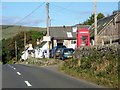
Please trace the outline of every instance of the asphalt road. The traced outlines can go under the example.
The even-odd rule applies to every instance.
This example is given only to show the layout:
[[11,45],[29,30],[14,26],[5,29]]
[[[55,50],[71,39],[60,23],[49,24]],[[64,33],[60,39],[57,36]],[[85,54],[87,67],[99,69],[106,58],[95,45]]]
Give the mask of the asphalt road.
[[2,88],[101,88],[100,86],[90,83],[86,81],[80,80],[78,80],[74,78],[64,74],[48,68],[40,67],[29,66],[16,64],[12,65],[7,64],[2,66]]

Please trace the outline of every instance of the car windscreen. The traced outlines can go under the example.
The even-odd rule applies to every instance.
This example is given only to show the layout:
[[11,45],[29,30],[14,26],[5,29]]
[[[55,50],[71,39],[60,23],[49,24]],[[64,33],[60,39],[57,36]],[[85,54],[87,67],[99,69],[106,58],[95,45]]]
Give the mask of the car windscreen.
[[72,49],[64,49],[64,53],[73,53],[75,51]]
[[58,48],[66,48],[66,46],[58,46]]

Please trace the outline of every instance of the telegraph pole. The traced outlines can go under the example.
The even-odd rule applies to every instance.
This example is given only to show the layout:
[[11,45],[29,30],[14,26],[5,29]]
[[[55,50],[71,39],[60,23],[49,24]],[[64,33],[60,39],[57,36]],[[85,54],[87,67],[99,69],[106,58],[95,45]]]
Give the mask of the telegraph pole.
[[15,40],[15,50],[16,62],[17,60],[17,42]]
[[96,0],[94,0],[94,25],[95,29],[94,34],[95,45],[97,45],[97,9]]
[[[25,51],[27,49],[25,48],[26,44],[26,33],[24,31],[24,53]],[[26,53],[25,53],[24,54],[24,58],[26,58]]]
[[50,3],[46,2],[46,19],[47,31],[47,36],[49,36],[49,4]]
[[[47,31],[47,35],[49,38],[49,4],[47,0],[46,3],[46,21]],[[48,43],[48,59],[49,57],[50,44],[49,41],[47,41]]]
[[26,45],[26,33],[24,31],[24,49]]

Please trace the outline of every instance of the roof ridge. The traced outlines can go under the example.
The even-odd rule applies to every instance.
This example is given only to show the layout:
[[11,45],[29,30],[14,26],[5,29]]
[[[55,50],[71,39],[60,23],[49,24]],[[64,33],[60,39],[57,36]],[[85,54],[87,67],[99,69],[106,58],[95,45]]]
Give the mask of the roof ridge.
[[[107,17],[104,17],[98,20],[98,22],[104,19],[114,16],[115,17],[117,14],[112,14],[113,15],[107,16]],[[114,15],[116,15],[114,16]]]

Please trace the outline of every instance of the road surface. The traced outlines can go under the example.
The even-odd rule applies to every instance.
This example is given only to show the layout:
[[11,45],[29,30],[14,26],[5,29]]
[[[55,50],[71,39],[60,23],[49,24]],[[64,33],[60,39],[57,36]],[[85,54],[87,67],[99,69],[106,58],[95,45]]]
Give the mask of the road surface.
[[52,70],[48,68],[40,67],[29,66],[17,64],[12,65],[8,64],[6,64],[2,66],[2,88],[101,88],[100,86],[90,83],[86,82],[88,81],[78,80],[74,78],[59,72],[55,71]]

